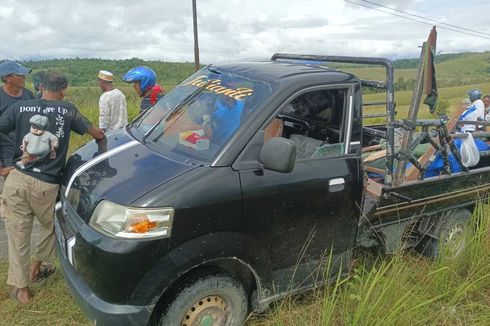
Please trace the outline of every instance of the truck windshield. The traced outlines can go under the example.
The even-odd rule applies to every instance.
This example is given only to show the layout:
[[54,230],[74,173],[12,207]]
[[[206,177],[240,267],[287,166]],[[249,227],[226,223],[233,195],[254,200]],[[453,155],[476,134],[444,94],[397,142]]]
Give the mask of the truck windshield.
[[162,152],[169,151],[192,159],[209,163],[213,160],[223,147],[239,129],[244,121],[254,115],[255,108],[272,93],[272,87],[268,82],[254,80],[250,78],[211,68],[203,68],[176,87],[145,113],[138,117],[131,127],[133,134],[142,141]]

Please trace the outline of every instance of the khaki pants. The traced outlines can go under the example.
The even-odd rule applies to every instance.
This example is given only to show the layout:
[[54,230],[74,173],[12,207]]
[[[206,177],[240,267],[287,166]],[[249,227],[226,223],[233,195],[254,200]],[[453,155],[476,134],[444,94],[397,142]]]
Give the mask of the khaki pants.
[[34,249],[34,261],[46,261],[51,257],[54,251],[54,207],[58,192],[59,185],[47,183],[27,175],[14,169],[9,174],[5,181],[2,197],[2,218],[4,219],[8,240],[9,266],[7,284],[20,288],[28,286],[29,280],[30,250],[30,243],[34,217],[37,218],[41,225],[36,243]]
[[[3,192],[3,189],[5,181],[5,177],[1,176],[0,177],[0,199]],[[3,216],[3,212],[4,210],[2,206],[3,204],[3,200],[0,200],[0,218]]]

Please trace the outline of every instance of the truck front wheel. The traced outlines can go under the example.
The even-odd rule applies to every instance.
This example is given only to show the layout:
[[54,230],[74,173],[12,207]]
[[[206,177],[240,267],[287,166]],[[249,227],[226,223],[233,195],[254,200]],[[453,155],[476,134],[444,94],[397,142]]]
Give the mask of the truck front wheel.
[[467,237],[466,231],[471,217],[471,212],[466,209],[460,209],[451,214],[441,217],[440,225],[438,231],[438,239],[430,238],[427,237],[422,243],[422,254],[423,254],[429,257],[436,258],[442,256],[449,258],[456,258],[460,256],[466,247],[467,241],[466,237]]
[[173,300],[161,317],[159,324],[161,326],[229,326],[242,325],[247,315],[248,309],[248,302],[245,290],[242,284],[234,278],[223,275],[215,275],[201,277],[184,286],[175,296]]

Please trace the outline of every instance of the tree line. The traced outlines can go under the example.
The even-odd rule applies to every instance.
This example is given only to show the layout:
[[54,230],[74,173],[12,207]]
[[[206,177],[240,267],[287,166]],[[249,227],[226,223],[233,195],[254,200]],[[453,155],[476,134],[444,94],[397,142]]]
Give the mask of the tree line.
[[187,62],[181,63],[177,62],[149,61],[137,58],[121,60],[114,60],[91,58],[72,58],[70,59],[54,59],[38,61],[28,61],[20,62],[24,65],[33,69],[33,73],[38,71],[47,70],[54,70],[59,71],[65,74],[69,80],[71,86],[98,86],[97,75],[99,70],[106,70],[111,71],[114,75],[115,83],[120,83],[124,74],[131,69],[135,67],[145,65],[155,70],[157,77],[157,83],[164,85],[174,85],[179,83],[194,72],[194,64]]
[[[55,70],[63,72],[68,78],[71,86],[98,86],[96,77],[99,70],[108,70],[114,73],[114,78],[116,83],[122,82],[122,78],[125,73],[132,68],[143,65],[148,66],[155,70],[158,76],[157,80],[160,85],[176,85],[191,75],[194,71],[194,64],[190,62],[168,62],[155,60],[151,61],[135,58],[119,60],[113,60],[97,58],[72,58],[68,59],[55,59],[36,61],[28,61],[20,62],[24,65],[33,69],[33,72],[44,70]],[[458,86],[478,81],[482,82],[482,74],[488,74],[490,71],[490,66],[487,66],[478,76],[466,77],[464,79],[459,76],[454,76],[439,79],[439,87]],[[394,61],[394,65],[396,69],[416,69],[419,62],[419,58],[413,58],[409,59],[399,59]],[[450,54],[440,54],[435,57],[436,64],[456,59],[467,57],[471,57],[475,53],[454,53]],[[395,80],[395,89],[400,91],[413,89],[414,79],[406,79],[400,77]],[[345,64],[334,64],[333,66],[340,69],[345,68],[360,67],[355,65]],[[28,81],[32,81],[30,75]]]

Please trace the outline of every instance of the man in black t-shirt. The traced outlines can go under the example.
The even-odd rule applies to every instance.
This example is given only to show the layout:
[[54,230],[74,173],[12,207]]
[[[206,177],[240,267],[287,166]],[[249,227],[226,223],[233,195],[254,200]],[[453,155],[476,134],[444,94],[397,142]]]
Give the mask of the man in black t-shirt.
[[[26,75],[30,73],[32,69],[24,67],[15,61],[5,60],[0,65],[0,78],[4,84],[0,89],[0,117],[8,107],[21,100],[35,99],[33,93],[29,90],[25,88],[25,83]],[[0,135],[0,163],[2,167],[11,166],[14,153],[14,134],[12,131],[8,136]]]
[[[63,100],[68,80],[61,74],[49,72],[42,86],[42,99],[20,101],[9,107],[0,117],[0,133],[6,134],[15,130],[15,141],[14,166],[6,179],[3,192],[3,216],[8,237],[9,253],[9,267],[7,283],[11,286],[10,297],[22,303],[28,303],[32,297],[29,287],[29,281],[37,281],[51,274],[55,269],[50,265],[41,263],[51,257],[54,251],[54,229],[53,222],[54,207],[58,192],[62,171],[64,167],[69,144],[70,130],[80,134],[90,133],[94,139],[104,139],[104,134],[102,130],[93,126],[78,110],[74,105]],[[30,249],[30,241],[34,216],[38,219],[41,225],[38,238],[34,248],[34,259],[29,273]],[[47,145],[50,147],[47,151],[37,151]],[[24,151],[36,151],[35,156]],[[56,146],[52,146],[51,141],[56,141]],[[29,154],[29,161],[24,159]],[[30,146],[25,142],[27,138]],[[22,163],[18,161],[23,157]]]
[[38,99],[42,97],[42,93],[41,88],[43,81],[46,75],[46,71],[38,71],[32,75],[33,85],[34,88],[36,93],[35,94],[35,98]]

